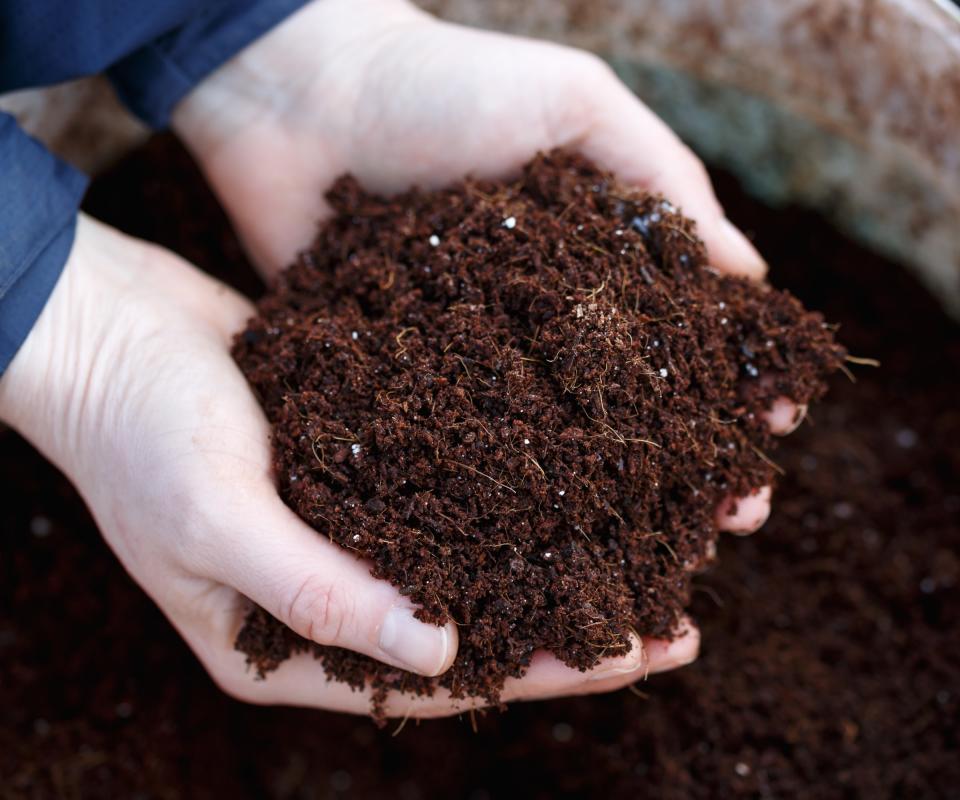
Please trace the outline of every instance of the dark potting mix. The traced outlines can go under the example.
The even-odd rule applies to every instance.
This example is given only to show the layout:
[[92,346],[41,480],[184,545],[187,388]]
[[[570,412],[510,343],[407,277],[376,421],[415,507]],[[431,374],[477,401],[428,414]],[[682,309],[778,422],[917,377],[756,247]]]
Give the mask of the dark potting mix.
[[[386,799],[453,798],[655,797],[674,800],[776,797],[937,799],[952,796],[960,782],[960,649],[960,410],[956,401],[960,356],[960,329],[907,271],[845,238],[816,214],[789,207],[772,209],[746,196],[730,176],[713,173],[719,196],[734,222],[751,232],[772,266],[771,279],[841,323],[845,345],[881,361],[881,369],[856,371],[856,385],[839,375],[797,432],[784,439],[774,458],[786,473],[779,477],[774,514],[760,534],[724,540],[719,559],[692,580],[690,610],[703,632],[701,655],[693,665],[652,677],[630,691],[510,705],[508,713],[476,714],[378,730],[365,718],[316,710],[252,706],[233,701],[217,689],[186,644],[105,546],[81,499],[60,474],[12,432],[0,433],[0,475],[7,494],[0,508],[0,653],[0,794],[13,800],[53,797],[267,798],[342,797]],[[161,243],[251,295],[263,291],[223,213],[196,168],[171,135],[157,137],[93,183],[84,204],[90,213],[132,234]]]
[[627,188],[577,154],[556,152],[534,159],[512,183],[465,180],[448,189],[383,198],[367,193],[350,177],[340,179],[327,196],[335,215],[259,304],[259,314],[236,340],[234,354],[272,423],[278,489],[287,503],[321,534],[369,561],[373,575],[388,580],[418,606],[422,621],[459,626],[460,647],[453,668],[435,680],[406,673],[353,652],[307,642],[259,608],[250,613],[236,643],[262,676],[297,651],[312,650],[331,677],[358,688],[373,685],[375,714],[389,689],[423,694],[443,685],[454,697],[477,696],[495,704],[507,676],[522,676],[535,650],[546,649],[571,667],[585,669],[630,647],[628,634],[671,638],[690,597],[691,578],[709,559],[718,532],[714,519],[721,501],[771,483],[777,470],[763,413],[779,395],[805,404],[823,395],[826,376],[841,366],[845,355],[825,321],[788,294],[713,270],[692,223],[666,199]]

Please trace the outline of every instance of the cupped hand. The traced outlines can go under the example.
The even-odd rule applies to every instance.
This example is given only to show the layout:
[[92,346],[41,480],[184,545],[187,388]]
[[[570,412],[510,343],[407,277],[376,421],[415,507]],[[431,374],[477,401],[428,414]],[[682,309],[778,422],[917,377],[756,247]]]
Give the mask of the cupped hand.
[[560,147],[577,149],[625,181],[662,193],[695,220],[715,266],[727,272],[762,278],[766,265],[751,244],[725,217],[701,162],[595,55],[559,45],[442,23],[403,0],[314,0],[199,85],[174,111],[174,125],[197,157],[256,261],[268,275],[284,266],[312,237],[317,221],[329,212],[322,195],[340,173],[351,172],[373,191],[396,192],[414,185],[443,186],[469,173],[490,179],[511,176],[537,152]]
[[[305,525],[279,499],[272,476],[268,425],[257,402],[229,354],[231,339],[254,311],[247,300],[161,248],[134,240],[81,215],[70,259],[40,319],[0,382],[0,418],[20,431],[68,476],[84,497],[106,539],[129,572],[165,612],[222,688],[243,700],[312,706],[363,713],[369,709],[369,695],[327,681],[320,664],[304,655],[282,665],[268,681],[256,681],[233,644],[250,598],[307,639],[354,650],[419,674],[437,675],[449,667],[457,653],[457,626],[438,627],[416,621],[411,605],[390,584],[373,579],[367,566]],[[585,675],[541,657],[525,679],[507,687],[508,696],[517,699],[609,689],[693,658],[697,652],[695,634],[670,643],[651,641]],[[455,712],[459,705],[442,695],[431,700],[392,699],[396,713],[431,717]]]

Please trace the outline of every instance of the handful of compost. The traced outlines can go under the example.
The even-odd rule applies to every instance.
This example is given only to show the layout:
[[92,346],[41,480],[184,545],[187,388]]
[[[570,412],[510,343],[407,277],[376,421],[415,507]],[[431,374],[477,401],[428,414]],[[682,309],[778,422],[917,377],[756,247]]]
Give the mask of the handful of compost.
[[442,686],[456,697],[479,697],[496,704],[506,678],[522,676],[535,651],[544,648],[572,667],[586,669],[631,647],[631,633],[666,638],[677,634],[693,576],[715,553],[717,508],[772,482],[775,470],[765,414],[779,397],[803,404],[816,400],[845,356],[830,327],[787,293],[712,270],[693,226],[668,200],[625,187],[578,155],[556,152],[533,160],[514,183],[470,180],[438,192],[414,191],[389,199],[369,195],[350,177],[340,178],[328,196],[336,214],[259,305],[259,315],[237,339],[233,354],[261,401],[273,428],[276,473],[283,500],[321,534],[369,561],[373,575],[390,581],[419,606],[420,620],[458,625],[460,645],[454,666],[436,679],[416,676],[346,650],[312,644],[254,607],[236,643],[263,676],[295,651],[312,649],[333,679],[375,688],[374,712],[389,690],[427,694]]

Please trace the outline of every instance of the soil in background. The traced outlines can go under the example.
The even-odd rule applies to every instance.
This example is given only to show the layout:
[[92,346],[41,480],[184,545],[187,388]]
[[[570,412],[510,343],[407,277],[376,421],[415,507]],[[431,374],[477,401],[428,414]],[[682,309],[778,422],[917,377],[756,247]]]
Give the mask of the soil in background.
[[[786,469],[768,525],[755,537],[722,540],[718,564],[693,582],[693,611],[705,634],[699,662],[636,687],[643,692],[511,706],[506,713],[456,719],[379,731],[366,719],[310,711],[248,707],[221,696],[157,610],[127,577],[103,544],[77,496],[59,476],[12,433],[0,435],[0,473],[6,497],[0,515],[0,798],[315,798],[466,798],[586,796],[688,798],[789,797],[945,798],[957,795],[960,716],[960,415],[956,400],[960,358],[960,330],[902,270],[846,241],[813,215],[793,210],[771,211],[744,197],[730,180],[719,177],[718,191],[733,220],[757,234],[758,245],[773,265],[772,279],[840,323],[850,352],[880,358],[882,369],[859,372],[855,388],[839,377],[813,419],[785,442],[776,460]],[[186,156],[169,138],[159,138],[93,186],[87,209],[133,233],[173,246],[195,262],[251,292],[257,286],[222,216]]]
[[760,413],[780,394],[806,404],[825,393],[825,377],[841,365],[845,354],[820,314],[806,312],[790,294],[711,270],[693,224],[662,198],[630,190],[580,156],[560,151],[536,157],[511,183],[465,180],[447,189],[383,198],[368,194],[349,176],[336,182],[327,198],[336,214],[258,305],[258,315],[236,339],[234,353],[273,427],[274,461],[281,497],[318,532],[370,561],[373,574],[388,580],[417,605],[419,618],[431,623],[457,622],[460,642],[456,663],[439,678],[422,678],[347,650],[320,646],[300,637],[259,608],[250,613],[236,643],[262,676],[298,649],[312,651],[330,675],[359,689],[372,683],[374,715],[389,690],[431,694],[437,686],[497,703],[505,678],[523,676],[535,651],[545,648],[571,667],[585,669],[630,647],[629,633],[671,639],[690,596],[690,580],[715,550],[717,509],[725,499],[773,483],[772,440]]

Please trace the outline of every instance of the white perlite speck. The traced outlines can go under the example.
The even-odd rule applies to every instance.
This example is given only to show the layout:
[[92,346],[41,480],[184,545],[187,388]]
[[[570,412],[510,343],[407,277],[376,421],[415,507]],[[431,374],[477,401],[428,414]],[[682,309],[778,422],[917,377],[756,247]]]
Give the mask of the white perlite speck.
[[362,447],[359,443],[355,443],[351,445],[351,451],[354,456],[358,456],[362,451]]
[[440,242],[439,238],[435,233],[429,237],[429,244],[434,247],[439,246]]
[[502,224],[504,228],[511,229],[515,228],[517,222],[515,216],[511,216],[503,220]]
[[898,446],[904,449],[909,449],[913,447],[917,444],[918,438],[917,434],[913,430],[906,428],[898,430],[895,435],[895,440]]
[[666,378],[668,375],[668,370],[665,368],[660,368],[659,373],[662,378]]

